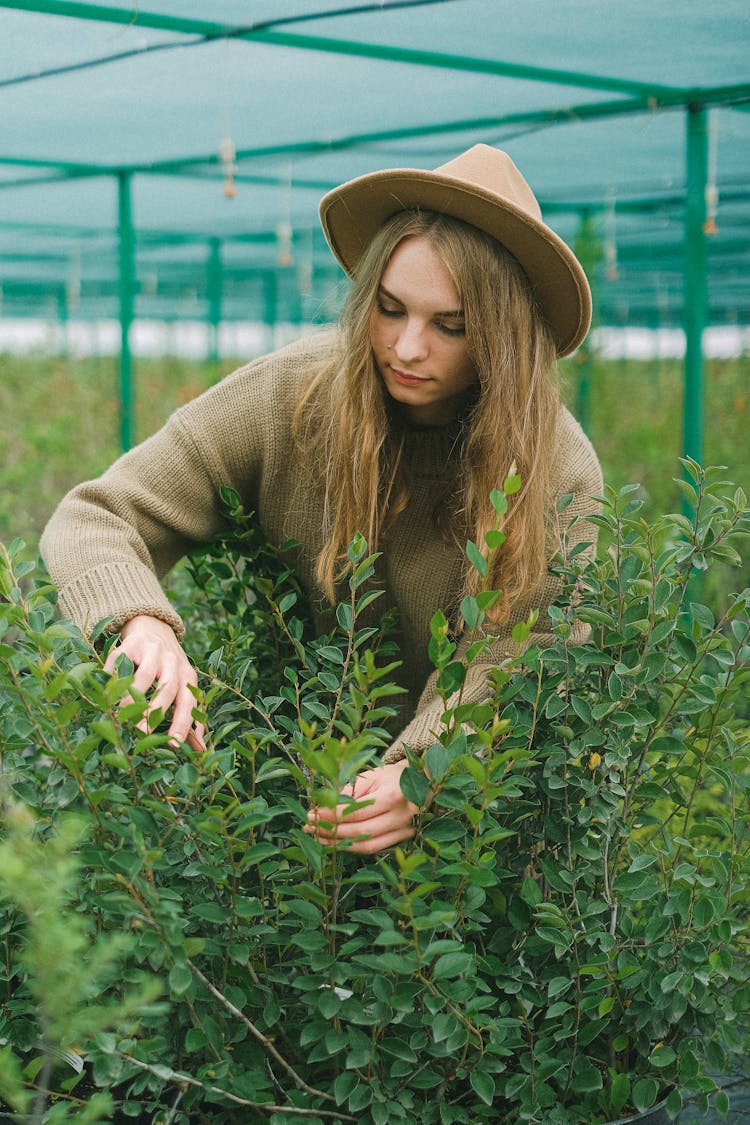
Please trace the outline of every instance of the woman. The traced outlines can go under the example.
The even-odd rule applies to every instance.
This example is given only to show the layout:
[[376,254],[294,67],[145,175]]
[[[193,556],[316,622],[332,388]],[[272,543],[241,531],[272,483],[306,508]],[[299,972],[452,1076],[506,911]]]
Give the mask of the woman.
[[[470,667],[463,699],[482,699],[488,669],[515,651],[511,627],[536,607],[542,623],[557,587],[546,571],[560,544],[556,499],[573,493],[564,522],[591,510],[590,496],[601,490],[600,466],[588,441],[559,400],[554,377],[555,359],[577,348],[590,326],[590,295],[584,272],[570,249],[545,225],[530,188],[505,152],[479,144],[433,172],[409,169],[384,170],[346,183],[324,197],[319,212],[328,243],[353,282],[340,332],[318,334],[244,367],[174,414],[160,432],[118,460],[101,479],[78,486],[61,504],[43,535],[42,552],[60,591],[61,608],[85,629],[106,616],[120,636],[107,666],[123,651],[135,663],[135,687],[156,692],[151,705],[171,711],[170,734],[199,750],[204,732],[191,716],[196,675],[180,644],[182,626],[157,581],[184,553],[222,528],[219,487],[235,487],[274,543],[297,540],[296,569],[321,624],[331,604],[347,546],[357,531],[364,533],[370,550],[382,552],[376,575],[385,592],[377,607],[398,610],[405,703],[402,728],[379,766],[356,779],[356,797],[373,802],[354,814],[332,818],[330,810],[311,810],[308,828],[324,841],[347,840],[355,851],[374,852],[411,837],[414,810],[399,790],[406,748],[422,751],[434,742],[442,708],[427,659],[430,617],[440,607],[460,634],[459,603],[476,578],[462,552],[467,536],[481,545],[495,517],[488,497],[515,462],[523,483],[506,518],[508,542],[497,556],[491,585],[505,592],[491,612],[494,649]],[[580,519],[572,528],[570,543],[595,539],[591,525]],[[544,644],[543,630],[531,639]]]

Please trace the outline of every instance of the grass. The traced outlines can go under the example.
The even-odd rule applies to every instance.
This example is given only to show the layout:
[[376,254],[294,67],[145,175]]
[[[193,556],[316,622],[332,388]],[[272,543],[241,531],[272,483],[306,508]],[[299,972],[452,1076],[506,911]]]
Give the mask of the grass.
[[[22,356],[0,356],[0,465],[0,540],[22,537],[33,554],[43,526],[59,500],[75,483],[102,472],[118,455],[117,366],[113,358],[75,359],[40,355]],[[678,475],[682,436],[682,366],[680,361],[594,361],[591,365],[589,411],[586,428],[600,456],[607,482],[616,487],[635,482],[641,484],[646,518],[680,507],[680,493],[672,478]],[[750,355],[735,359],[706,361],[704,464],[727,465],[727,477],[750,493],[750,444],[746,438],[750,421]],[[226,360],[218,367],[205,363],[169,358],[135,363],[136,406],[135,435],[139,441],[156,429],[172,411],[237,366]],[[575,358],[564,363],[562,371],[566,397],[575,413],[580,413],[582,366]],[[746,560],[743,576],[731,570],[715,579],[721,589],[738,589],[750,582],[750,560]]]

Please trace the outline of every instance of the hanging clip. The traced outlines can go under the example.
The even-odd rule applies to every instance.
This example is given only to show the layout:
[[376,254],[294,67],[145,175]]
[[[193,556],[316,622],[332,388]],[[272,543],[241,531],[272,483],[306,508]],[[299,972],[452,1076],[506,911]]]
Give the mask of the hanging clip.
[[717,216],[719,196],[717,181],[718,157],[718,140],[717,115],[713,110],[708,112],[708,132],[707,179],[705,191],[705,198],[706,218],[703,224],[703,231],[708,237],[718,234],[718,229],[716,220]]
[[235,198],[237,191],[234,176],[237,171],[236,156],[236,152],[234,144],[231,138],[227,137],[221,140],[219,147],[219,156],[223,169],[225,177],[223,189],[223,194],[225,198]]
[[605,219],[604,256],[605,276],[607,280],[614,281],[618,280],[619,274],[617,248],[616,215],[616,209],[614,196],[610,196]]

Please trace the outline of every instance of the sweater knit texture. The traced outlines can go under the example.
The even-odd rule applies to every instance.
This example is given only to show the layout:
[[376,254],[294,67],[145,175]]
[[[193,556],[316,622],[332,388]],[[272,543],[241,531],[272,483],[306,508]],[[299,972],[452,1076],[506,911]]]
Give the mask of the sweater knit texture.
[[[247,510],[254,511],[269,541],[279,546],[293,538],[299,543],[294,560],[298,576],[321,624],[328,604],[314,577],[315,561],[323,544],[322,493],[292,435],[292,418],[302,387],[337,346],[331,334],[323,331],[243,367],[173,414],[160,431],[118,459],[101,478],[79,485],[64,498],[45,530],[40,549],[57,588],[61,611],[86,631],[106,617],[115,630],[135,615],[148,614],[164,620],[182,637],[183,625],[161,587],[160,580],[181,556],[225,529],[219,490],[228,485],[239,493]],[[389,531],[376,574],[384,593],[375,606],[397,611],[401,668],[395,675],[407,692],[401,703],[402,729],[383,757],[385,763],[403,758],[405,745],[420,753],[436,741],[443,709],[427,653],[432,615],[441,608],[450,619],[462,596],[463,558],[461,550],[441,534],[434,519],[435,503],[449,484],[457,455],[455,427],[410,430],[405,449],[413,479],[409,503]],[[573,417],[563,407],[558,421],[555,498],[572,493],[560,530],[576,519],[566,536],[570,545],[595,542],[595,527],[582,517],[596,509],[591,497],[602,490],[601,470],[592,446]],[[550,643],[547,609],[559,590],[556,579],[548,575],[526,603],[515,605],[510,621],[496,629],[497,641],[469,670],[462,697],[468,703],[487,695],[487,671],[519,651],[511,636],[512,626],[536,607],[540,618],[529,643]],[[457,659],[468,645],[468,634],[459,638]]]

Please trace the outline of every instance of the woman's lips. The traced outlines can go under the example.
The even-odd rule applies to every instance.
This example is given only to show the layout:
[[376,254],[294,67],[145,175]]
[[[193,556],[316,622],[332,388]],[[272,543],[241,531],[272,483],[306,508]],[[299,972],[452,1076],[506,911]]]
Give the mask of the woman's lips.
[[403,386],[414,387],[421,385],[429,380],[425,377],[416,376],[410,373],[404,372],[398,369],[391,367],[391,371],[396,381]]

